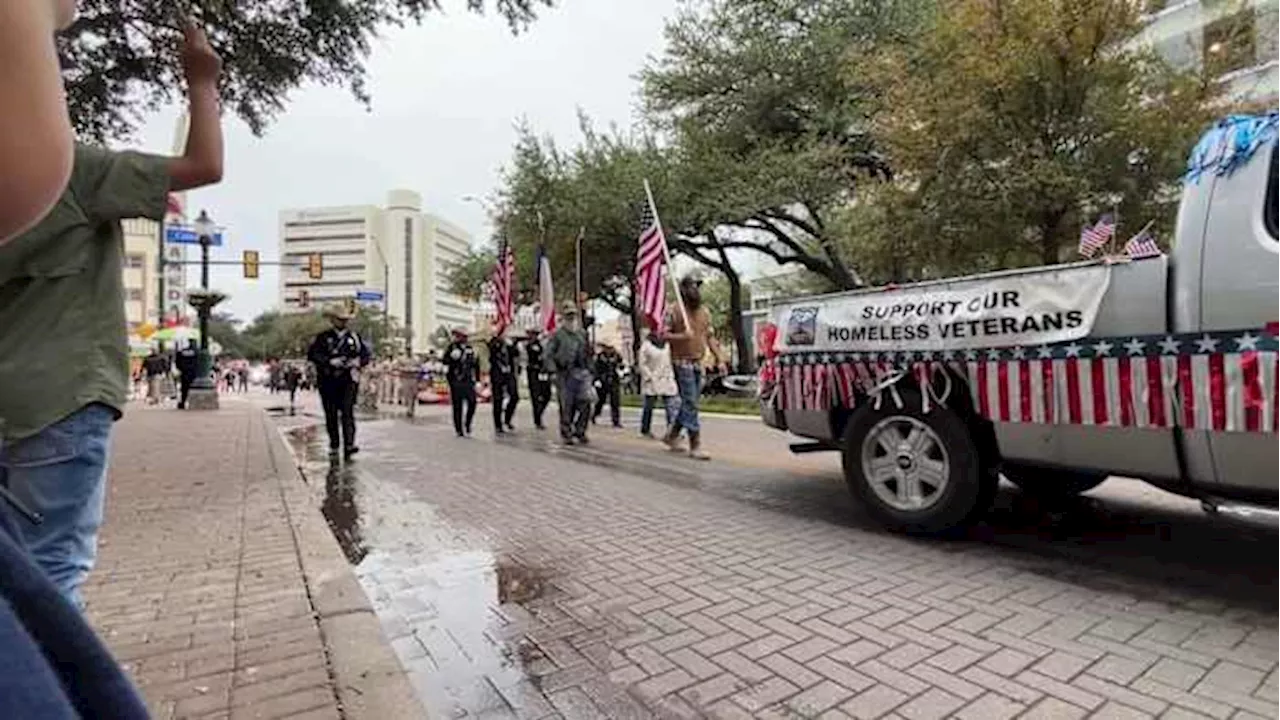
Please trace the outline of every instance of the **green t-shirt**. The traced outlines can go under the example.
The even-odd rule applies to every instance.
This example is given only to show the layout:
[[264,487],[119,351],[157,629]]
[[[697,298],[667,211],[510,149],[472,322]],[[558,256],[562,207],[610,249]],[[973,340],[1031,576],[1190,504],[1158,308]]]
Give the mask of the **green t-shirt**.
[[73,169],[67,188],[48,215],[36,227],[0,247],[0,424],[4,439],[14,440],[31,436],[89,404],[99,402],[121,411],[128,396],[128,348],[122,272],[124,250],[121,219],[138,218],[162,220],[166,211],[171,158],[132,152],[115,152],[77,144]]

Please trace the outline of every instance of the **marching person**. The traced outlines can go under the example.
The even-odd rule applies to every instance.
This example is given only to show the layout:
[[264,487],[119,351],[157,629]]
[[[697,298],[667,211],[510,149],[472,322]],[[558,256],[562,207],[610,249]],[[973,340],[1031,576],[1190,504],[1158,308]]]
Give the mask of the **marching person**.
[[546,408],[550,401],[552,392],[551,385],[551,377],[546,368],[545,363],[544,349],[537,329],[530,329],[524,345],[524,351],[526,366],[526,373],[530,396],[534,425],[538,430],[546,429],[542,419]]
[[591,409],[590,394],[592,381],[587,341],[580,324],[578,309],[571,303],[566,303],[562,311],[563,323],[555,331],[546,346],[546,366],[555,375],[560,414],[560,436],[566,445],[588,442],[586,434]]
[[[673,315],[671,332],[667,335],[680,399],[680,406],[676,421],[663,439],[672,451],[681,451],[680,436],[682,430],[687,430],[689,437],[688,453],[693,459],[708,460],[710,456],[702,450],[700,422],[698,410],[703,378],[702,360],[709,348],[717,366],[724,366],[720,346],[712,334],[712,321],[709,311],[702,303],[700,292],[702,281],[696,274],[683,277],[679,285],[679,300],[685,308],[685,313],[677,311]],[[690,328],[685,326],[686,312]]]
[[459,327],[453,330],[453,340],[446,349],[443,361],[446,367],[446,378],[448,382],[454,428],[459,438],[470,435],[477,402],[476,385],[479,381],[479,365],[475,351],[468,342],[468,333],[466,329]]
[[414,417],[419,389],[419,381],[421,370],[421,364],[411,353],[401,359],[396,368],[400,385],[399,389],[400,401],[406,406],[406,416],[410,418]]
[[296,394],[303,378],[301,369],[293,362],[284,363],[282,374],[283,384],[289,395],[289,399],[290,415],[294,413],[296,406]]
[[620,429],[620,380],[619,373],[622,362],[621,356],[613,346],[599,342],[594,364],[595,382],[598,393],[598,398],[595,405],[592,420],[593,424],[597,421],[607,400],[610,406],[612,426]]
[[188,345],[176,352],[175,365],[179,375],[179,396],[178,409],[185,409],[188,401],[190,390],[199,370],[199,348],[198,341],[194,339],[188,339]]
[[663,328],[660,323],[650,322],[651,329],[640,349],[637,366],[640,379],[640,391],[643,397],[640,432],[644,437],[652,438],[651,426],[654,406],[660,400],[664,408],[668,433],[674,422],[678,409],[679,397],[670,352]]
[[518,402],[518,394],[516,360],[516,348],[499,332],[490,339],[488,345],[489,352],[491,396],[495,433],[500,435],[509,430],[514,430],[513,419]]
[[369,345],[349,326],[351,315],[343,306],[334,306],[325,311],[333,327],[318,334],[308,350],[307,358],[316,368],[318,387],[324,412],[331,456],[337,454],[341,443],[344,458],[349,459],[357,453],[354,407],[359,388],[358,371],[370,363],[372,355]]

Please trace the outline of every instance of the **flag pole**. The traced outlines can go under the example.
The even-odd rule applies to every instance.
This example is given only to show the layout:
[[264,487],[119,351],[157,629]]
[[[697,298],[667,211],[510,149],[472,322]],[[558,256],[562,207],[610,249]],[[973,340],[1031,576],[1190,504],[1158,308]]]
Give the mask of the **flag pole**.
[[665,234],[647,178],[643,180],[647,201],[662,239],[662,243],[667,272],[675,292],[675,298],[682,317],[685,332],[692,332],[687,311],[679,291],[679,284],[675,277],[673,264]]
[[574,304],[578,311],[581,321],[586,321],[582,316],[583,312],[582,301],[582,274],[581,251],[582,243],[585,236],[585,226],[580,226],[580,230],[575,239],[575,287]]

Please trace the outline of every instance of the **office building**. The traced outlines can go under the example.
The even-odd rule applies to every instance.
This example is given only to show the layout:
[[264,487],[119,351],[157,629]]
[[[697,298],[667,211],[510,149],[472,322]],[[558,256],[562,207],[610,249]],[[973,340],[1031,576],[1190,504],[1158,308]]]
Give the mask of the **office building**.
[[1227,102],[1239,105],[1261,105],[1273,107],[1280,92],[1277,56],[1277,14],[1280,4],[1277,0],[1186,0],[1179,2],[1164,0],[1148,0],[1145,6],[1147,22],[1136,43],[1152,48],[1175,68],[1191,70],[1203,70],[1223,84]]
[[[430,336],[438,327],[472,326],[472,305],[448,292],[446,276],[450,265],[465,259],[470,250],[470,237],[464,230],[436,216],[422,211],[420,195],[407,189],[390,191],[385,207],[363,205],[285,210],[279,213],[279,251],[283,265],[280,272],[279,305],[286,312],[304,311],[353,299],[372,290],[382,298],[368,303],[386,310],[408,333],[413,352],[425,352],[430,346]],[[307,261],[313,252],[322,256],[323,274],[319,280],[308,276]]]
[[167,320],[187,318],[191,310],[186,301],[186,266],[182,264],[187,258],[187,245],[164,243],[167,262],[163,272],[163,286],[157,256],[160,246],[160,224],[150,220],[132,219],[123,222],[124,242],[123,278],[126,318],[131,334],[144,324],[159,328]]

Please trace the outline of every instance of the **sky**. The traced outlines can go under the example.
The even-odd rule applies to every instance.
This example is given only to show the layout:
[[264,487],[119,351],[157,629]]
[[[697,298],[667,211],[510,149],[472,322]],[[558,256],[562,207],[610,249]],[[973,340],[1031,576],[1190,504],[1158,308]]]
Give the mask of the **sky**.
[[[502,18],[466,13],[461,0],[445,0],[446,13],[430,16],[423,26],[390,31],[378,40],[367,64],[373,103],[369,111],[341,88],[303,87],[293,93],[286,110],[258,139],[234,116],[225,116],[226,156],[223,182],[188,194],[187,213],[193,217],[203,208],[225,230],[226,246],[214,250],[214,259],[236,260],[244,249],[258,249],[264,262],[278,256],[277,212],[286,208],[383,203],[388,189],[407,188],[422,194],[424,209],[463,226],[478,243],[488,239],[490,228],[483,208],[463,197],[492,195],[515,142],[515,122],[525,117],[536,131],[569,146],[579,140],[577,112],[582,108],[600,128],[614,122],[625,128],[636,118],[636,73],[663,49],[662,21],[677,10],[678,0],[560,0],[523,34],[513,36]],[[246,321],[277,304],[277,274],[273,266],[264,266],[259,280],[243,280],[238,265],[211,268],[211,285],[231,295],[221,308]],[[131,143],[153,151],[170,152],[179,107],[174,106],[152,116]]]

